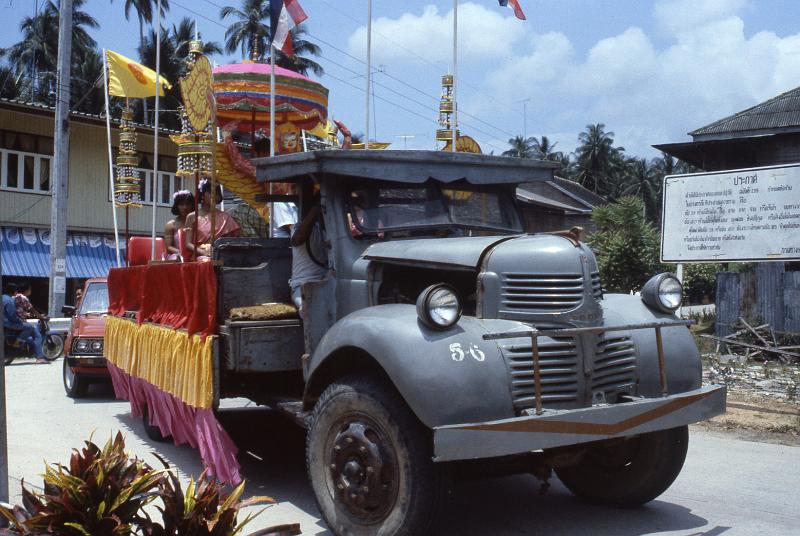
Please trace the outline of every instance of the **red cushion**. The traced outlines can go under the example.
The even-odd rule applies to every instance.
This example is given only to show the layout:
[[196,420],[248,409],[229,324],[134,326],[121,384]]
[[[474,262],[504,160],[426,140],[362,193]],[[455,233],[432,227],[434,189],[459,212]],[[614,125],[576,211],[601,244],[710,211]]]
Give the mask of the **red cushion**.
[[[145,265],[151,261],[152,245],[151,238],[147,237],[130,237],[127,250],[128,266]],[[166,256],[166,246],[163,238],[159,237],[155,239],[156,253],[155,260],[165,260]]]

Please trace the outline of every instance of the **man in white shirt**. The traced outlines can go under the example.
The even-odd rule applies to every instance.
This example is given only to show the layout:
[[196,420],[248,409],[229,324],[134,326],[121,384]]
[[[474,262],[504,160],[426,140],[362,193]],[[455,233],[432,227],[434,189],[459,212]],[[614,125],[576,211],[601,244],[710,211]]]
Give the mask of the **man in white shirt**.
[[296,204],[289,202],[277,202],[273,203],[272,234],[272,238],[290,238],[292,226],[298,222],[298,210]]
[[289,282],[292,292],[292,299],[302,317],[302,295],[301,288],[303,284],[324,280],[329,271],[328,267],[320,264],[321,260],[314,260],[311,256],[308,249],[308,241],[316,238],[321,239],[321,235],[312,233],[318,224],[318,220],[321,213],[319,199],[316,199],[312,207],[300,223],[293,226],[291,240],[293,256],[292,269],[292,276]]

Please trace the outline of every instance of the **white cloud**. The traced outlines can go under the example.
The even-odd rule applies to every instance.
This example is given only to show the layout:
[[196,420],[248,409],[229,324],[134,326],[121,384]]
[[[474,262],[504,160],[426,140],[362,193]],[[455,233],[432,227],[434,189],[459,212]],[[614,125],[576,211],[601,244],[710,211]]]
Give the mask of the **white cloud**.
[[[507,101],[520,98],[514,88],[525,87],[528,93],[540,96],[539,105],[528,108],[530,118],[546,135],[548,126],[555,131],[564,131],[564,121],[571,121],[577,133],[588,123],[602,122],[617,135],[616,142],[633,154],[652,154],[649,145],[684,139],[685,133],[795,87],[800,83],[800,34],[782,37],[768,31],[747,36],[744,21],[736,14],[746,4],[744,0],[676,0],[656,4],[655,20],[669,32],[670,43],[659,51],[641,28],[632,27],[617,35],[600,40],[582,57],[575,55],[566,35],[534,38],[528,49],[487,74],[487,83],[499,98]],[[542,39],[558,45],[540,46]]]
[[693,31],[696,27],[706,25],[710,21],[714,21],[734,15],[740,12],[748,2],[744,0],[662,0],[657,2],[654,9],[656,20],[663,29],[673,35]]
[[[410,52],[429,61],[447,64],[452,58],[453,12],[440,13],[436,5],[428,5],[419,13],[406,13],[395,19],[383,17],[372,20],[372,52],[374,64],[407,59],[411,62],[418,62],[419,58],[409,56]],[[524,35],[525,29],[513,16],[506,16],[505,10],[490,9],[488,5],[467,2],[459,4],[458,21],[459,43],[459,61],[503,57],[509,55],[513,44]],[[359,58],[366,57],[367,27],[361,26],[348,39],[348,52]]]

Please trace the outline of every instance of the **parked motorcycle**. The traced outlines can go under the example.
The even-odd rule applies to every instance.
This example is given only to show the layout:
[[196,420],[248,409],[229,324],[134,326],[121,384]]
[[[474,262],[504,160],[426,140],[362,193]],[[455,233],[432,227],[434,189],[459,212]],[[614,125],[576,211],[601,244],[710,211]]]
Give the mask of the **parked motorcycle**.
[[[49,361],[53,361],[64,354],[64,337],[59,333],[51,331],[48,318],[41,318],[37,323],[39,331],[43,334],[43,357]],[[21,346],[15,345],[16,333],[5,333],[4,339],[5,355],[5,365],[10,365],[16,358],[35,357],[35,353],[30,344],[26,343]]]

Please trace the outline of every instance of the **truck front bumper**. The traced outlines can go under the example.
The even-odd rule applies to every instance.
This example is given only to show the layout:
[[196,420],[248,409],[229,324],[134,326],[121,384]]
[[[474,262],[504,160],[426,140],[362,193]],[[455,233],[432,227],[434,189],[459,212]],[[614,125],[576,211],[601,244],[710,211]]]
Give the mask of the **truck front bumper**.
[[677,427],[705,420],[725,412],[726,406],[726,386],[708,386],[691,391],[658,398],[639,399],[623,403],[571,410],[545,410],[539,415],[514,418],[478,423],[441,426],[434,428],[434,460],[438,462],[488,458],[525,453],[533,451],[634,435]]

